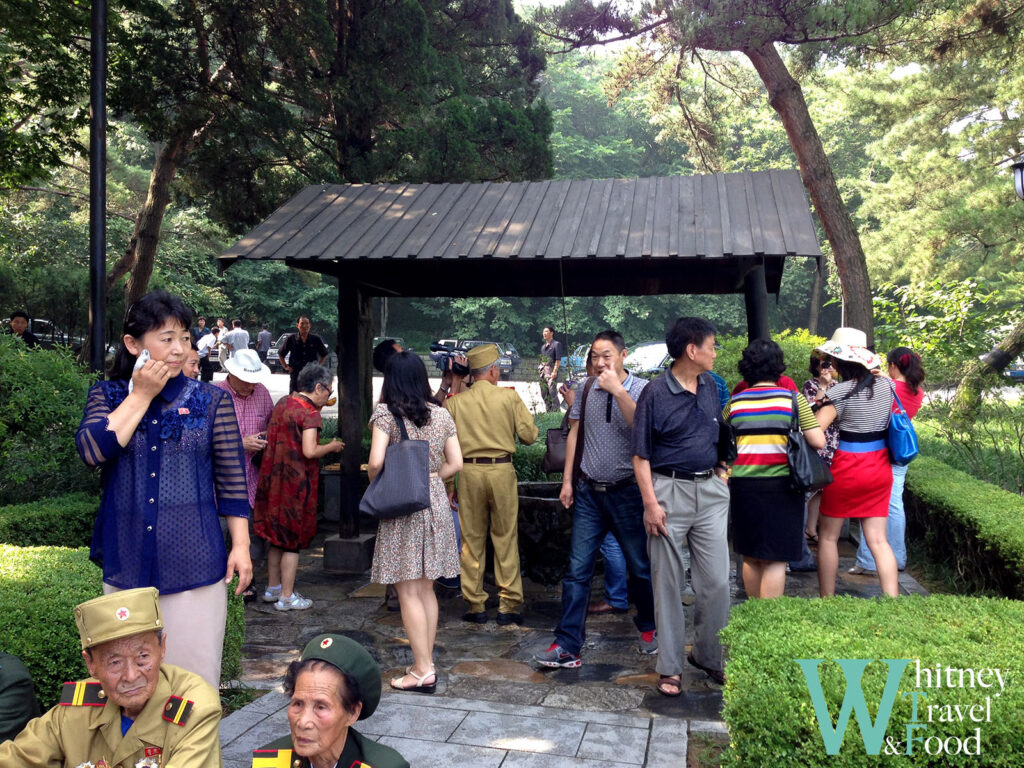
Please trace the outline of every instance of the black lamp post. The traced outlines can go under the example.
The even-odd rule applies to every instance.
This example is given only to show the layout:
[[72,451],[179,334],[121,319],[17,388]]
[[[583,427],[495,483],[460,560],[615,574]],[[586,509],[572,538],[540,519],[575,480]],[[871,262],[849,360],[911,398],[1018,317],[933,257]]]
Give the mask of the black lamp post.
[[1024,157],[1023,157],[1010,166],[1013,172],[1015,188],[1017,196],[1024,201]]
[[107,55],[106,44],[107,10],[106,0],[93,0],[91,12],[90,181],[90,213],[89,236],[90,269],[90,366],[93,371],[102,372],[105,364],[105,334],[106,273],[105,269],[106,237],[106,74]]

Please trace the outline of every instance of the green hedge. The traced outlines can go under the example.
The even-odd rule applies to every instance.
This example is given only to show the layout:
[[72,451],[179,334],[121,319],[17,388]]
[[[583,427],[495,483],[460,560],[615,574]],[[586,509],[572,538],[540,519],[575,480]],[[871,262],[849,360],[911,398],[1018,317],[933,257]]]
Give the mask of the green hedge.
[[[722,637],[729,650],[723,714],[730,732],[730,747],[723,756],[723,765],[735,768],[754,766],[793,766],[845,768],[885,765],[902,766],[946,766],[961,765],[1016,768],[1024,751],[1024,687],[1020,683],[1024,652],[1017,628],[1024,626],[1024,605],[1010,600],[942,595],[876,600],[850,598],[751,600],[734,609]],[[885,755],[867,755],[855,715],[851,715],[838,755],[827,754],[804,674],[795,659],[909,659],[885,736],[904,742],[913,699],[901,695],[918,689],[930,692],[927,700],[918,700],[918,721],[927,719],[926,706],[985,704],[991,694],[991,722],[933,722],[916,734],[921,737],[974,737],[975,728],[981,728],[980,756],[927,755],[917,741],[914,754]],[[1009,680],[1004,688],[917,688],[916,659],[923,668],[981,669],[998,667]],[[818,669],[832,724],[836,722],[847,684],[839,665],[827,660]],[[889,667],[878,660],[868,666],[863,677],[864,699],[874,720]]]
[[89,545],[100,500],[94,493],[80,492],[48,499],[21,504],[0,507],[0,542],[20,546],[45,546],[80,547]]
[[101,571],[88,559],[88,550],[51,547],[22,548],[0,543],[0,647],[22,659],[31,672],[40,704],[45,709],[57,703],[62,683],[88,675],[81,657],[81,647],[73,615],[73,606],[102,594]]
[[942,562],[950,562],[976,592],[989,592],[1018,599],[1024,598],[1024,498],[966,474],[930,457],[920,457],[909,466],[906,485],[907,492],[905,505],[911,537],[923,540],[931,556]]
[[[89,559],[87,548],[72,549],[55,547],[20,547],[0,543],[0,648],[21,658],[31,672],[40,705],[47,709],[59,700],[61,683],[85,677],[87,672],[81,659],[79,638],[73,616],[73,606],[102,594],[102,573]],[[222,681],[234,679],[241,674],[241,649],[244,638],[244,608],[242,598],[233,595],[237,581],[230,586],[222,665]]]

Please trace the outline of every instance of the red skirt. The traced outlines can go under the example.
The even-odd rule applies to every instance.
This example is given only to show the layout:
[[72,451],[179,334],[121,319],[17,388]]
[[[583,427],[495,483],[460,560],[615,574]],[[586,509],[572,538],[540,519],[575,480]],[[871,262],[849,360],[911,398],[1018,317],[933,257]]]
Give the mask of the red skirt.
[[841,445],[835,452],[831,469],[834,481],[823,489],[820,511],[823,516],[842,518],[887,517],[893,477],[887,448],[866,452],[846,452]]

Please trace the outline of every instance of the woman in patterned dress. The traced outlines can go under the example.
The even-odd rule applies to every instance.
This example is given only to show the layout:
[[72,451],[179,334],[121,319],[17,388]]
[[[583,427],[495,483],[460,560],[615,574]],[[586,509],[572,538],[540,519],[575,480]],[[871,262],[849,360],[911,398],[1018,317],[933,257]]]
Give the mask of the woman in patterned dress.
[[[433,653],[438,619],[438,606],[433,586],[434,580],[440,577],[452,578],[459,575],[460,565],[451,510],[444,483],[462,468],[462,457],[454,422],[448,412],[433,401],[423,361],[410,351],[393,354],[387,364],[380,400],[371,418],[372,437],[368,465],[370,481],[386,468],[384,463],[387,446],[402,439],[396,417],[403,418],[410,439],[428,440],[431,507],[403,517],[380,521],[376,540],[371,579],[374,583],[395,584],[398,593],[402,619],[413,654],[414,662],[404,675],[390,681],[394,689],[434,693],[437,678],[433,663]],[[401,478],[386,477],[387,482],[402,482]]]
[[[816,352],[811,354],[808,369],[813,377],[802,384],[801,391],[813,409],[817,409],[830,388],[837,383],[835,366],[833,361],[820,353]],[[804,535],[808,541],[816,544],[818,540],[817,532],[821,497],[821,491],[814,491],[809,494],[806,502],[807,516]],[[825,447],[818,452],[825,464],[831,466],[833,456],[839,441],[839,429],[834,423],[825,432]]]
[[866,347],[866,335],[860,330],[840,327],[818,351],[830,355],[844,381],[832,387],[816,414],[820,426],[825,429],[835,422],[840,429],[840,439],[832,463],[833,482],[823,490],[819,526],[819,590],[822,597],[834,595],[838,565],[838,541],[844,518],[860,518],[864,537],[875,560],[883,593],[895,597],[898,593],[898,575],[896,559],[886,537],[886,521],[893,478],[887,446],[887,430],[893,402],[893,394],[889,381],[874,374],[881,367],[881,358]]
[[316,533],[319,477],[319,458],[344,449],[344,443],[337,439],[319,446],[319,433],[322,424],[320,410],[332,396],[333,377],[325,367],[309,362],[297,376],[297,391],[279,401],[271,414],[256,493],[254,512],[254,531],[271,545],[268,554],[268,588],[262,596],[263,602],[273,602],[276,611],[307,610],[313,602],[293,591],[300,550],[308,547]]

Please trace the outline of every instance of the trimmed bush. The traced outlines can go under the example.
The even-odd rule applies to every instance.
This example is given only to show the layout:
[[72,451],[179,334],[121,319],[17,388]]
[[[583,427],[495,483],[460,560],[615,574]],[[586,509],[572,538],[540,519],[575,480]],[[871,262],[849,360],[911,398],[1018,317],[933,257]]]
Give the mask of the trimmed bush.
[[22,503],[79,490],[96,490],[99,485],[99,472],[85,465],[78,456],[73,439],[83,413],[87,392],[93,377],[75,360],[72,352],[66,348],[50,349],[29,349],[13,337],[0,335],[0,403],[5,404],[0,411],[0,504]]
[[905,506],[911,535],[924,541],[931,556],[937,560],[951,563],[974,591],[994,593],[1018,599],[1024,598],[1024,498],[973,477],[933,458],[921,456],[910,465],[907,477]]
[[22,504],[0,507],[0,542],[24,547],[37,546],[79,547],[89,545],[99,504],[99,497],[86,491]]
[[[815,335],[804,329],[786,330],[772,334],[772,338],[783,350],[785,365],[784,374],[793,379],[799,388],[810,376],[808,369],[810,353],[818,346],[824,343],[828,338]],[[732,337],[720,337],[716,339],[722,345],[715,362],[714,371],[725,379],[731,390],[742,378],[738,371],[738,365],[743,351],[749,342],[745,335]]]
[[[21,658],[32,674],[37,697],[45,711],[59,700],[61,684],[86,677],[87,671],[81,658],[79,638],[73,615],[74,606],[102,594],[102,572],[89,560],[87,548],[73,549],[54,547],[20,547],[0,543],[0,648]],[[236,679],[241,674],[241,649],[244,638],[244,605],[242,597],[233,595],[237,580],[230,587],[222,666],[222,681]]]
[[81,647],[73,615],[73,606],[102,594],[101,571],[88,560],[88,550],[51,547],[22,548],[0,543],[0,647],[21,658],[32,674],[37,696],[44,710],[54,705],[60,697],[61,684],[85,677],[87,673],[81,657]]
[[[1024,688],[1017,679],[1024,666],[1024,646],[1014,628],[1024,626],[1024,605],[1010,600],[942,595],[876,600],[850,598],[751,600],[734,609],[722,637],[729,650],[723,714],[730,731],[730,744],[721,764],[735,768],[754,766],[789,766],[841,768],[876,766],[946,766],[959,765],[1016,768],[1024,751]],[[845,676],[834,659],[911,659],[904,670],[885,736],[904,745],[897,755],[887,755],[885,740],[879,755],[867,755],[856,716],[851,714],[838,754],[828,755],[803,671],[795,659],[826,659],[817,667],[832,729],[840,712],[846,687]],[[927,754],[920,740],[906,756],[907,723],[911,721],[913,697],[902,695],[919,690],[927,691],[929,698],[918,697],[918,720],[926,725],[914,734],[919,737],[974,737],[980,727],[980,756]],[[918,687],[917,662],[923,669],[947,668],[979,670],[987,668],[1002,670],[1006,687]],[[864,671],[862,686],[870,717],[875,720],[888,672],[887,664],[875,660]],[[984,718],[985,706],[990,706],[991,721],[937,721],[947,705],[983,705],[973,713]]]

